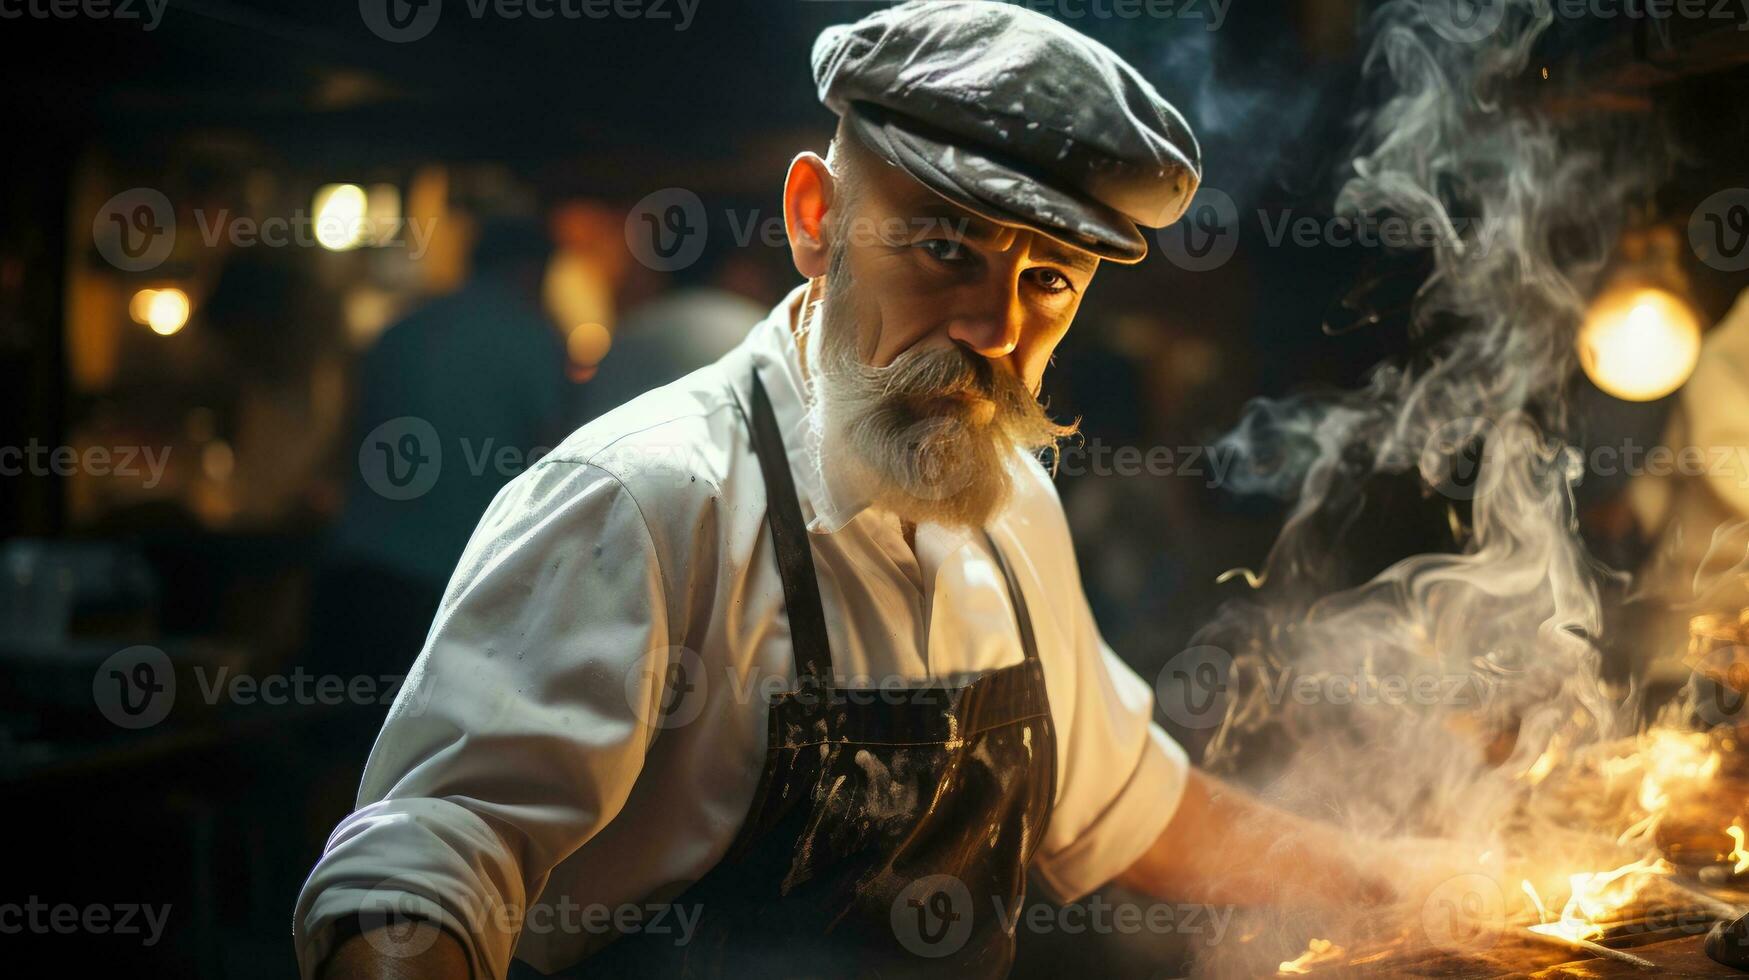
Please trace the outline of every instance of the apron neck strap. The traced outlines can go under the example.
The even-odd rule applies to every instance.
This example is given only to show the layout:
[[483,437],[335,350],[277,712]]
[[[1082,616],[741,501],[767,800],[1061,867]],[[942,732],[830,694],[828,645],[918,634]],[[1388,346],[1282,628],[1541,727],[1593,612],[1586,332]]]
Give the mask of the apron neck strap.
[[1025,659],[1035,661],[1038,657],[1032,620],[1028,609],[1023,591],[1003,551],[988,529],[984,528],[982,533],[1002,572],[1015,613]]
[[828,638],[811,548],[783,441],[768,396],[755,368],[752,372],[750,430],[767,495],[767,513],[791,631],[797,683],[803,694],[832,688],[832,669]]
[[[751,373],[751,412],[747,412],[754,450],[758,460],[767,497],[767,514],[791,632],[798,689],[804,694],[831,689],[833,680],[832,661],[812,551],[781,434],[765,388],[755,367]],[[981,531],[1002,572],[1014,609],[1026,661],[1038,660],[1033,624],[1022,589],[1001,547],[986,528]]]

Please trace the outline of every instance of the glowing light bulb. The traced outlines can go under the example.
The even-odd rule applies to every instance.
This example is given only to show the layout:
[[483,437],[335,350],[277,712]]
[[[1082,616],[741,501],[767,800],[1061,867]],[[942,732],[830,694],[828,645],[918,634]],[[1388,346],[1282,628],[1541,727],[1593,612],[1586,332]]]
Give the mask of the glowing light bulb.
[[186,325],[190,312],[190,303],[186,293],[177,288],[141,289],[129,301],[129,314],[132,319],[147,326],[159,335],[168,336],[175,334]]
[[367,195],[362,188],[354,184],[330,184],[319,189],[313,202],[315,234],[319,244],[332,251],[344,251],[359,247],[366,239],[370,230]]
[[1644,288],[1606,294],[1595,302],[1577,336],[1580,362],[1590,379],[1604,392],[1626,401],[1649,401],[1661,398],[1680,388],[1692,374],[1701,348],[1701,327],[1693,311],[1677,297],[1665,290]]

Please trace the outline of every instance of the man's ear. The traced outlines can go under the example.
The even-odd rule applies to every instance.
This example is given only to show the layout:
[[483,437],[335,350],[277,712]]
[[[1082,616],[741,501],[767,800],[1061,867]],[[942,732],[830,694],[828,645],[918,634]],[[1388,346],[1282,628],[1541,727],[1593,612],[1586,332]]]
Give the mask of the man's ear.
[[825,160],[813,152],[803,152],[792,161],[786,177],[783,199],[785,226],[794,265],[803,278],[813,279],[825,276],[828,267],[829,251],[826,216],[835,196],[834,180]]

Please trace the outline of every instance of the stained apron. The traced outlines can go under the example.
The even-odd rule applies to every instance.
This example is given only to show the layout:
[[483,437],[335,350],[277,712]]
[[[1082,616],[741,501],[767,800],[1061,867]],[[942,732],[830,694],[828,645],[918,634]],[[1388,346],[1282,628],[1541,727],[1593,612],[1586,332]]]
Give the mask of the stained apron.
[[[1024,651],[1021,663],[982,675],[968,685],[862,689],[836,687],[812,553],[770,399],[754,370],[749,423],[768,498],[768,518],[793,640],[796,690],[775,696],[769,705],[767,758],[748,816],[723,860],[671,901],[699,918],[688,943],[676,944],[675,933],[627,933],[559,976],[692,978],[913,977],[1004,977],[1012,965],[1027,866],[1042,839],[1054,796],[1056,750],[1044,680],[1024,596],[997,544],[984,532],[1006,581]],[[512,979],[544,976],[517,960]]]

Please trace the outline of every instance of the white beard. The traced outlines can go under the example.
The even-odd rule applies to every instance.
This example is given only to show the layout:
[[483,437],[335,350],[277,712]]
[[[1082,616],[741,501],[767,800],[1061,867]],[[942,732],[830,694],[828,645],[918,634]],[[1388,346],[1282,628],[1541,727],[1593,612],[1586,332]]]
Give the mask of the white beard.
[[814,465],[834,495],[880,506],[915,524],[927,522],[960,528],[982,527],[1004,508],[1012,494],[1021,453],[1047,448],[1075,430],[1054,424],[1018,379],[989,368],[957,349],[907,352],[883,369],[867,366],[857,348],[857,328],[846,312],[850,308],[848,279],[828,274],[825,300],[803,309],[804,345],[812,395],[810,447]]

